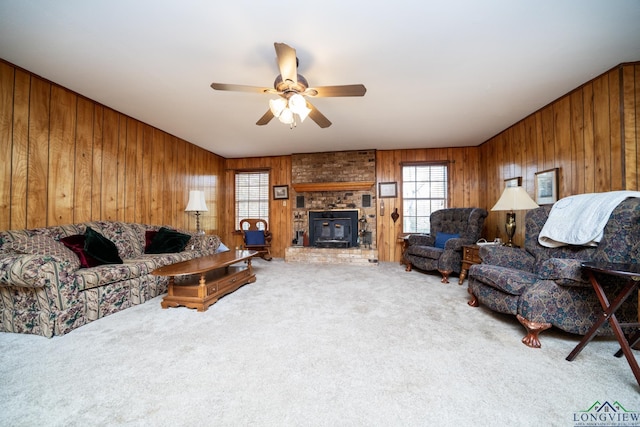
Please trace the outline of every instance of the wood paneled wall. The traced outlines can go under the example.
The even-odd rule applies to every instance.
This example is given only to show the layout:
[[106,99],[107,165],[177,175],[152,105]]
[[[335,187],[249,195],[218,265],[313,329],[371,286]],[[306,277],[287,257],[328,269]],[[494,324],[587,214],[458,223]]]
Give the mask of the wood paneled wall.
[[[521,176],[524,186],[530,195],[534,197],[535,173],[552,168],[559,168],[559,198],[586,193],[620,190],[639,190],[638,164],[640,160],[640,63],[620,65],[567,94],[517,123],[489,140],[480,147],[480,158],[483,172],[481,176],[481,188],[485,188],[481,204],[490,209],[503,191],[505,179]],[[487,238],[504,237],[504,212],[490,212],[486,229]],[[524,242],[524,212],[518,212],[515,242],[520,245]]]
[[[18,229],[102,219],[161,224],[195,230],[195,216],[184,212],[190,189],[204,189],[209,211],[202,214],[201,223],[206,232],[219,234],[228,246],[240,245],[241,240],[234,230],[233,175],[235,170],[270,169],[272,185],[291,185],[291,156],[262,158],[226,159],[83,97],[0,60],[0,172],[0,229]],[[620,65],[539,110],[477,147],[378,151],[376,155],[376,182],[401,182],[401,162],[448,161],[451,167],[450,190],[452,207],[480,206],[489,210],[501,194],[505,179],[522,176],[524,188],[533,196],[535,172],[559,167],[559,196],[624,189],[640,190],[640,63]],[[401,219],[394,224],[390,215],[396,207],[401,212],[400,198],[385,200],[385,215],[377,217],[379,260],[399,262]],[[273,256],[282,257],[292,238],[292,201],[271,201],[270,227],[274,235]],[[485,229],[485,238],[504,237],[504,213],[490,212]],[[515,243],[522,244],[524,234],[523,211],[519,215]]]
[[210,233],[217,233],[220,226],[218,212],[220,195],[223,191],[223,158],[155,128],[113,110],[0,60],[0,208],[0,230],[17,229],[76,223],[91,220],[114,220],[169,225],[175,227],[195,230],[194,214],[184,213],[190,189],[204,189],[209,210],[201,215],[201,227]]
[[228,242],[235,247],[242,244],[242,236],[235,232],[235,200],[234,187],[236,171],[261,170],[270,170],[270,193],[269,228],[273,235],[271,252],[273,257],[284,258],[286,248],[291,245],[293,237],[293,212],[292,207],[296,200],[274,200],[271,188],[275,185],[289,185],[289,192],[291,196],[291,156],[282,156],[236,159],[225,159],[225,179],[227,191],[225,195],[221,215],[225,219],[221,234],[222,242]]
[[[398,198],[385,198],[385,215],[380,217],[378,208],[377,225],[378,234],[377,239],[379,261],[387,261],[400,262],[402,245],[398,242],[398,236],[402,234],[402,208],[401,201],[402,163],[436,161],[449,163],[449,181],[450,207],[471,207],[482,206],[479,188],[481,171],[479,164],[479,147],[465,147],[459,148],[421,149],[403,150],[391,150],[377,151],[376,160],[376,185],[381,182],[398,182]],[[397,208],[401,216],[395,224],[390,215]]]

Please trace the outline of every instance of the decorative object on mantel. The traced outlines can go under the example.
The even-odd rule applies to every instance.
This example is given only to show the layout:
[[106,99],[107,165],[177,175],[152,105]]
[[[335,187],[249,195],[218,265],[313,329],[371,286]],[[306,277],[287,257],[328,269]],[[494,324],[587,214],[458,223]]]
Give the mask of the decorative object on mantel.
[[391,217],[394,223],[397,221],[399,217],[398,208],[395,208],[393,214],[392,212]]
[[514,187],[506,187],[498,201],[491,210],[494,211],[508,211],[506,217],[505,230],[509,240],[503,245],[505,246],[514,247],[512,240],[515,233],[516,227],[516,218],[514,210],[525,210],[537,208],[538,204],[532,200],[524,188],[520,186]]
[[204,230],[201,230],[199,220],[200,212],[207,212],[208,210],[205,201],[205,196],[204,191],[196,190],[191,190],[189,193],[189,198],[188,203],[185,209],[185,212],[195,212],[196,220],[196,228],[197,234],[201,235],[205,234]]

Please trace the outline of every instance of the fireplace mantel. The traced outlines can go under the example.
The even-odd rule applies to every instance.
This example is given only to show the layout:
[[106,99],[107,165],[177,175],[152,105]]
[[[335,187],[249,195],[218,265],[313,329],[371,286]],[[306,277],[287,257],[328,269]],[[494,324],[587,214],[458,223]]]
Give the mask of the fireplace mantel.
[[332,182],[310,183],[296,183],[292,184],[293,189],[298,193],[307,192],[339,191],[366,191],[371,189],[374,184],[374,181],[359,181],[357,182]]

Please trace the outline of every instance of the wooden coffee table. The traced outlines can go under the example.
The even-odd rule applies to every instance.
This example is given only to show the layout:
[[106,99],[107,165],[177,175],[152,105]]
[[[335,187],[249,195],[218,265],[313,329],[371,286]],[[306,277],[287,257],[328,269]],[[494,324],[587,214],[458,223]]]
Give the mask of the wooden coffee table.
[[[257,251],[249,250],[235,250],[202,257],[161,267],[153,271],[152,275],[169,276],[168,292],[161,302],[162,308],[182,306],[204,311],[221,297],[236,290],[245,284],[255,282],[256,278],[251,265],[251,258],[259,253]],[[188,276],[176,283],[175,278]],[[244,264],[237,266],[233,265],[242,262]]]

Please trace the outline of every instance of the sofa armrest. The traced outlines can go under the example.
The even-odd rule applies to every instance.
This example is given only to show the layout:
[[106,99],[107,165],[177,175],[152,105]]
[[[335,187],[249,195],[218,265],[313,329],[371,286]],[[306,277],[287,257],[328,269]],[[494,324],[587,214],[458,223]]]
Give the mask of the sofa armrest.
[[479,248],[479,255],[483,264],[487,264],[510,268],[530,272],[534,272],[535,262],[535,257],[523,249],[497,245],[486,245]]
[[589,279],[580,264],[586,260],[572,259],[551,258],[544,261],[540,267],[538,273],[541,279],[552,280],[559,285],[566,286],[589,287]]
[[411,246],[415,245],[420,246],[434,246],[435,242],[435,236],[420,234],[413,234],[409,236],[408,241],[408,245]]
[[75,270],[68,261],[62,260],[54,256],[45,255],[11,254],[0,258],[0,286],[4,285],[35,288],[48,286],[58,289],[61,282],[61,277],[68,277],[73,274]]

